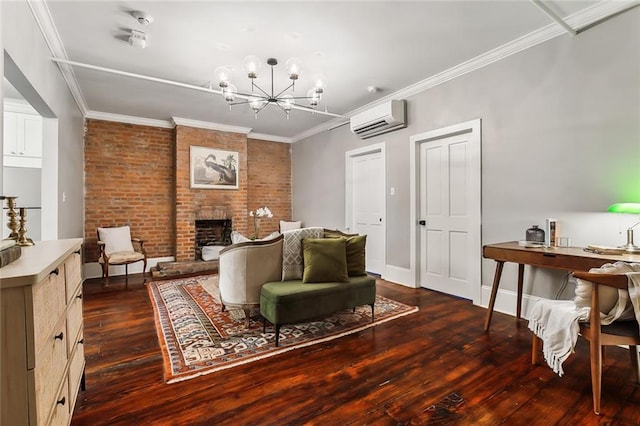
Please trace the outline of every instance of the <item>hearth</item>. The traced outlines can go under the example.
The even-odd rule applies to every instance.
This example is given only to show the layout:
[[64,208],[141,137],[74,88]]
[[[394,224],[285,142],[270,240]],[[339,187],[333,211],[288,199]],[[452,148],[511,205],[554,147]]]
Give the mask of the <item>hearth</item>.
[[223,246],[231,244],[232,220],[230,219],[204,219],[195,221],[195,260],[202,260],[202,247],[207,246]]

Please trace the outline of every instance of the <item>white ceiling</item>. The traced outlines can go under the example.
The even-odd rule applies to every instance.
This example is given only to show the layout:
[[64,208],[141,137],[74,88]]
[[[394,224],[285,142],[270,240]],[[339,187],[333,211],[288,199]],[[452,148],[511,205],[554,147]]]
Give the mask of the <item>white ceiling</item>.
[[[270,57],[277,58],[281,65],[292,55],[302,60],[305,70],[296,85],[296,95],[301,96],[311,87],[310,76],[320,72],[326,76],[328,84],[320,107],[333,113],[349,115],[360,108],[411,86],[449,72],[460,64],[476,61],[495,49],[507,51],[505,47],[542,33],[555,36],[568,33],[531,1],[392,1],[314,2],[252,1],[209,2],[165,1],[49,1],[45,3],[63,47],[54,52],[56,57],[85,64],[198,86],[208,87],[216,67],[226,65],[235,70],[233,81],[240,91],[250,91],[249,80],[242,71],[242,59],[251,53],[265,60]],[[288,121],[282,111],[270,104],[256,117],[247,105],[234,106],[231,111],[220,95],[76,66],[60,65],[64,72],[73,69],[71,85],[77,85],[76,99],[88,117],[122,116],[169,122],[172,117],[251,128],[252,132],[294,140],[337,121],[333,117],[293,110]],[[633,5],[638,2],[557,1],[545,0],[544,5],[577,28]],[[126,40],[132,28],[148,34],[147,48],[139,49],[130,46]],[[282,65],[275,68],[276,92],[290,83]],[[131,13],[137,9],[154,17],[154,22],[146,26],[139,24]],[[270,89],[266,64],[257,82],[265,89]],[[380,92],[368,93],[367,86],[379,86]],[[48,39],[56,33],[49,31]]]

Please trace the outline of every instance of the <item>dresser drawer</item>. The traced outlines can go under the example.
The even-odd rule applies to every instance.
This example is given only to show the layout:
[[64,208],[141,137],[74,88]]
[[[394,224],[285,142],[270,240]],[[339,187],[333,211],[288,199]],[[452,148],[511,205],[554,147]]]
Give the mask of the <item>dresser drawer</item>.
[[[34,370],[35,388],[35,396],[38,406],[38,424],[45,424],[46,419],[54,403],[59,386],[62,382],[66,371],[67,359],[67,343],[66,322],[64,319],[55,326],[54,330],[44,342],[40,350],[36,356],[36,366]],[[67,389],[64,393],[69,393]]]
[[44,343],[44,340],[48,338],[56,324],[62,316],[66,307],[65,292],[65,270],[64,265],[60,265],[55,271],[50,274],[33,288],[33,318],[35,353],[37,354]]
[[73,297],[75,297],[77,288],[80,284],[82,279],[81,266],[81,258],[80,254],[76,253],[72,253],[69,257],[65,262],[65,273],[66,291],[67,303],[69,303]]
[[[84,352],[84,347],[83,343],[78,343],[75,348],[69,366],[68,380],[69,394],[74,401],[79,389],[85,365]],[[82,340],[82,334],[78,340]],[[68,408],[73,409],[73,405]]]
[[70,355],[78,339],[78,335],[82,327],[83,321],[82,298],[82,288],[78,287],[75,297],[73,297],[69,303],[67,313],[67,337],[68,335],[67,343],[68,353]]
[[[70,398],[67,380],[65,380],[53,403],[53,412],[49,424],[51,426],[68,426],[70,422],[71,411],[70,410],[71,398]],[[40,423],[44,425],[45,423]]]

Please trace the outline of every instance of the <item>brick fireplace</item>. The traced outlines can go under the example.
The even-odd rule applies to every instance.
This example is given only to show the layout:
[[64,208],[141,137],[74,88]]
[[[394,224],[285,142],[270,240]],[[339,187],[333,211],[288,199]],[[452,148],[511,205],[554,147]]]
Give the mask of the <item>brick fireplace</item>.
[[[248,212],[267,205],[275,215],[273,219],[263,221],[260,229],[263,236],[278,229],[278,220],[291,220],[291,157],[289,144],[247,138],[247,134],[196,128],[180,125],[170,129],[88,119],[86,123],[85,148],[85,260],[91,262],[97,259],[96,227],[130,225],[134,237],[144,239],[149,258],[174,257],[176,261],[195,261],[196,233],[196,220],[229,220],[233,229],[246,235],[250,233]],[[190,189],[189,153],[191,145],[239,152],[239,189]]]

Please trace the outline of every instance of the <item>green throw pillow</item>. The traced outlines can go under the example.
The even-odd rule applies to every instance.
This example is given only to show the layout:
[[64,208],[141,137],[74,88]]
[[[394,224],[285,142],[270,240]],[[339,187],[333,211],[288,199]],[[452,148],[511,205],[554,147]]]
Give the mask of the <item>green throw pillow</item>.
[[347,259],[348,274],[350,277],[355,276],[363,276],[367,275],[366,270],[366,258],[365,253],[366,239],[366,235],[351,234],[347,234],[337,230],[324,229],[324,238],[345,238],[347,241],[346,253]]
[[359,235],[346,238],[346,253],[348,274],[350,277],[355,276],[363,276],[367,275],[365,268],[366,264],[365,248],[366,244],[366,235]]
[[330,239],[321,238],[321,239],[307,238],[303,240],[303,254],[304,262],[303,283],[332,282],[349,282],[347,267],[346,254],[346,240],[342,238]]
[[337,229],[333,230],[324,228],[323,230],[324,232],[324,237],[327,238],[339,238],[343,237],[346,238],[354,236],[358,236],[358,234],[348,234],[341,231]]

